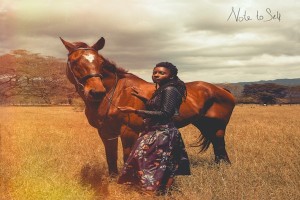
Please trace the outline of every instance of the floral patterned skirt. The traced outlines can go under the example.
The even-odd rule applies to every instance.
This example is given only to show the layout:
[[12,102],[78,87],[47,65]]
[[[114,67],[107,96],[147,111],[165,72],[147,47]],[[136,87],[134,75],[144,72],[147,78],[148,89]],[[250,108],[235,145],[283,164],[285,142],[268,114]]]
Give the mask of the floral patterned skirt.
[[119,178],[118,183],[123,184],[123,183],[140,184],[144,190],[148,190],[155,191],[164,186],[168,180],[176,175],[190,175],[190,166],[189,161],[181,135],[177,128],[173,124],[153,126],[148,130],[143,132],[136,142],[130,155],[124,166],[121,176]]

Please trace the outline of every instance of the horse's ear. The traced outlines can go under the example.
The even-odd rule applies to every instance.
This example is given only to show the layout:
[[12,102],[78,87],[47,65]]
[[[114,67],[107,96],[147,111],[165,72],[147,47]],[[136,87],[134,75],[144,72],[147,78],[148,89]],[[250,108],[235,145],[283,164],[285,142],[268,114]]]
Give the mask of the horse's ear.
[[102,37],[91,47],[97,51],[101,50],[104,46],[105,44],[105,39]]
[[71,43],[64,40],[60,37],[61,40],[64,45],[69,52],[70,53],[76,50],[77,49],[76,46]]

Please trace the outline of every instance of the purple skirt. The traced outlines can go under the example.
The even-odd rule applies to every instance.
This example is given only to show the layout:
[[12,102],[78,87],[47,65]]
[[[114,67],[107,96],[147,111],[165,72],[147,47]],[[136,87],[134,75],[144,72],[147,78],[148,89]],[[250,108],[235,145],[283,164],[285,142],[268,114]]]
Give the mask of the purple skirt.
[[143,189],[154,191],[164,186],[168,180],[176,175],[190,175],[190,164],[181,135],[177,128],[172,123],[167,125],[163,125],[153,126],[143,132],[136,142],[125,164],[120,177],[119,178],[118,183],[123,184],[123,183],[140,184]]

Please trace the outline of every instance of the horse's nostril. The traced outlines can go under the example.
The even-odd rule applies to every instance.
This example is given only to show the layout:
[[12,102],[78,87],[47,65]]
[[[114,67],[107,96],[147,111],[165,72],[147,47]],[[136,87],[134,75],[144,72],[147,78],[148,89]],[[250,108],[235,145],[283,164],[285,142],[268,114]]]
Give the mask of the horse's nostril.
[[89,92],[92,97],[96,99],[98,99],[102,96],[102,92],[98,92],[93,89],[91,90],[89,91],[91,92]]

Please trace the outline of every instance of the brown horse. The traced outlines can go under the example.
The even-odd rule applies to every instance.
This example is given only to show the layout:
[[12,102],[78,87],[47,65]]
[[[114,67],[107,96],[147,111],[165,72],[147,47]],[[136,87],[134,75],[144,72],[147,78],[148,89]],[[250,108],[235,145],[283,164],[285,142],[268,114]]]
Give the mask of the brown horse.
[[[85,113],[90,125],[96,128],[104,144],[106,153],[106,157],[110,174],[114,174],[118,173],[117,166],[117,155],[118,137],[120,136],[123,148],[123,159],[126,160],[134,144],[138,137],[139,132],[143,129],[143,120],[135,114],[125,114],[119,111],[117,107],[130,106],[139,109],[145,109],[145,105],[137,96],[133,95],[133,88],[140,88],[149,98],[155,90],[154,84],[148,82],[118,67],[97,52],[104,47],[105,42],[104,38],[100,38],[92,47],[82,42],[70,43],[60,38],[66,48],[69,52],[66,72],[69,81],[75,85],[77,91],[85,103],[86,108]],[[187,98],[180,107],[180,115],[175,121],[178,128],[191,124],[197,127],[202,133],[200,140],[201,151],[205,151],[212,142],[216,160],[217,164],[221,160],[230,163],[225,147],[225,130],[230,118],[235,105],[235,101],[233,96],[229,91],[206,82],[197,81],[186,83],[187,91]]]

